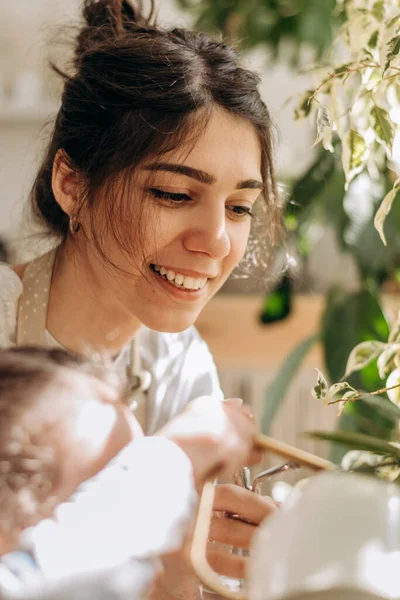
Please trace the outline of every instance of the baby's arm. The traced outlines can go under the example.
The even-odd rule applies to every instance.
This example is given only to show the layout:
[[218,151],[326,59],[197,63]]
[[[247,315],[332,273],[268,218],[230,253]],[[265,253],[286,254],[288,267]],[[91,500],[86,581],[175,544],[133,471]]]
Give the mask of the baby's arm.
[[193,479],[193,471],[191,462],[184,452],[174,443],[162,437],[143,437],[132,442],[102,471],[95,477],[87,481],[69,501],[58,506],[55,512],[55,518],[44,521],[30,531],[30,538],[38,564],[46,578],[55,579],[115,566],[130,558],[148,558],[175,550],[181,546],[197,500]]

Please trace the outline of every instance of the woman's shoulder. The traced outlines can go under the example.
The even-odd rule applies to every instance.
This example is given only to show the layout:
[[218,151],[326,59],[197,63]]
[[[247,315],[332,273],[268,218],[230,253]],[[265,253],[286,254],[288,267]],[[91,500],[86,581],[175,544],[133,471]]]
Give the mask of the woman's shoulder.
[[5,264],[0,264],[0,346],[6,346],[12,344],[15,336],[17,316],[18,301],[23,289],[23,285],[20,276],[23,272],[19,266],[16,270]]

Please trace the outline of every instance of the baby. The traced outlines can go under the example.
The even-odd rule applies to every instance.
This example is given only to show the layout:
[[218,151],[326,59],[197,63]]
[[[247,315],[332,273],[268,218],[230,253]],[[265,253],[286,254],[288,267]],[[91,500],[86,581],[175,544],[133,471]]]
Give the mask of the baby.
[[31,348],[0,351],[0,540],[0,555],[4,554],[15,548],[24,529],[51,515],[58,504],[69,497],[81,483],[97,473],[136,435],[141,435],[141,431],[127,407],[121,403],[122,392],[114,375],[96,365],[58,349],[46,350]]
[[81,598],[108,597],[144,597],[157,572],[159,556],[179,549],[184,541],[197,504],[197,492],[208,477],[233,471],[254,458],[252,447],[255,426],[237,405],[225,406],[211,398],[198,399],[155,436],[145,438],[137,422],[124,402],[124,391],[115,375],[102,367],[58,349],[19,348],[0,351],[0,597],[5,598]]

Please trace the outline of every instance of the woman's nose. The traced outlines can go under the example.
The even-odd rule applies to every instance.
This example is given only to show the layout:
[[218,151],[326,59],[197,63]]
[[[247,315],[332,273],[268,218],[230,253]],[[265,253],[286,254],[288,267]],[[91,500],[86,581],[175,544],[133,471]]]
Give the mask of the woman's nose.
[[184,244],[187,249],[193,252],[199,252],[204,253],[215,259],[223,259],[229,254],[231,247],[231,242],[228,233],[226,223],[225,206],[223,210],[215,210],[212,214],[208,213],[196,216],[193,220],[190,228],[185,234]]

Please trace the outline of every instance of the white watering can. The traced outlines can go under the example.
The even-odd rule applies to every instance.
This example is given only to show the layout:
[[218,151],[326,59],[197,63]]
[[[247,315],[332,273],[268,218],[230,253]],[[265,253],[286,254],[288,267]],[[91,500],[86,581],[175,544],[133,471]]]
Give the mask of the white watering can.
[[207,483],[203,490],[192,546],[191,558],[194,569],[202,584],[222,597],[234,600],[379,600],[400,600],[400,486],[384,482],[369,476],[334,471],[332,463],[263,436],[258,436],[256,441],[258,445],[317,471],[327,471],[312,477],[306,485],[294,491],[285,505],[273,516],[260,525],[252,543],[247,576],[247,592],[233,590],[225,585],[219,575],[213,571],[205,558],[215,487],[212,482]]

